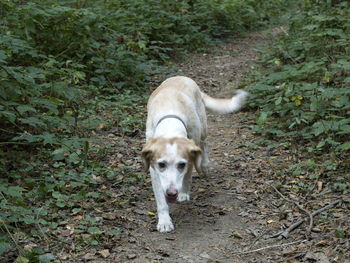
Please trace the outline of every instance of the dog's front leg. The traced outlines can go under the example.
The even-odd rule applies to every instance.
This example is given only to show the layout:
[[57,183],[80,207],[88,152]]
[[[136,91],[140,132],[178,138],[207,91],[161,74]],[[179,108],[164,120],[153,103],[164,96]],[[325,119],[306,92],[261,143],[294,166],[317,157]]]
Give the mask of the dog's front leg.
[[[190,200],[190,191],[192,180],[192,176],[191,172],[193,172],[191,171],[187,173],[184,178],[182,188],[179,194],[178,199],[179,202],[188,201]],[[190,169],[192,170],[192,168]]]
[[169,207],[166,200],[164,193],[163,193],[161,184],[159,179],[155,172],[151,170],[152,181],[152,185],[156,201],[157,207],[158,220],[157,229],[160,232],[169,232],[173,230],[174,230],[174,226],[172,222],[171,218],[169,214]]

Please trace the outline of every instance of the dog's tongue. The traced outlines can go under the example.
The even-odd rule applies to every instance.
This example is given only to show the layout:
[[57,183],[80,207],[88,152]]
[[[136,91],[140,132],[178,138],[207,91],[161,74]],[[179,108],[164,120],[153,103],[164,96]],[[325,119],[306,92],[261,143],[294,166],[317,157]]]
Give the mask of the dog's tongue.
[[170,197],[166,197],[167,202],[170,203],[176,203],[177,201],[177,197],[174,198]]

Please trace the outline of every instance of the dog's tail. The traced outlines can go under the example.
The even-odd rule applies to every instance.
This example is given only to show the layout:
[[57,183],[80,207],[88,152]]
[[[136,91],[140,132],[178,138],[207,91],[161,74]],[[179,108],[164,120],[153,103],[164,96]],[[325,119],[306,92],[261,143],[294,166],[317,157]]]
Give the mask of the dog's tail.
[[249,94],[249,93],[243,90],[238,90],[237,89],[235,97],[234,95],[231,99],[219,99],[213,98],[206,94],[202,92],[201,93],[202,98],[204,102],[206,109],[214,113],[220,114],[224,114],[234,112],[236,112],[242,108]]

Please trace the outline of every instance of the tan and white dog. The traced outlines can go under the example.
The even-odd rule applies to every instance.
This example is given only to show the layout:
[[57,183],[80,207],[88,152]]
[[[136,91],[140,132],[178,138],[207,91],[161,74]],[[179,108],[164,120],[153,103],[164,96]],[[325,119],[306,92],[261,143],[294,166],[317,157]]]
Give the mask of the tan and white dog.
[[169,212],[168,203],[172,203],[190,200],[190,187],[192,179],[192,172],[194,166],[198,173],[206,174],[208,172],[209,162],[206,142],[207,130],[207,120],[205,108],[214,113],[223,114],[238,111],[244,104],[247,97],[248,93],[242,90],[238,90],[235,96],[230,99],[216,99],[209,96],[202,92],[194,81],[188,77],[177,76],[165,80],[150,96],[147,107],[148,113],[146,127],[146,143],[142,151],[142,156],[146,169],[150,171],[153,189],[157,205],[158,221],[157,229],[161,232],[168,232],[173,230],[174,228]]

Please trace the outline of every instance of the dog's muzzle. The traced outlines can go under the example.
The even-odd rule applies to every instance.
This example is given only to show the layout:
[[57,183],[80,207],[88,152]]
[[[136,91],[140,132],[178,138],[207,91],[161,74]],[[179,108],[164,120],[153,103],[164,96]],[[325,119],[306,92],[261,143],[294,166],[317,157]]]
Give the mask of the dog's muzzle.
[[178,194],[178,191],[175,189],[171,187],[170,188],[166,190],[166,194],[165,196],[168,203],[176,203]]

